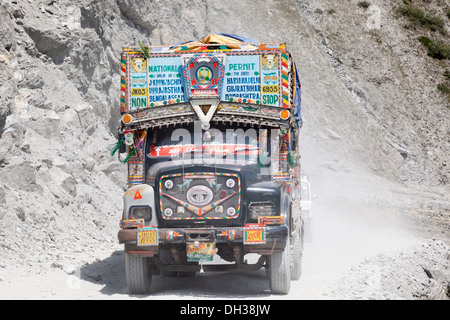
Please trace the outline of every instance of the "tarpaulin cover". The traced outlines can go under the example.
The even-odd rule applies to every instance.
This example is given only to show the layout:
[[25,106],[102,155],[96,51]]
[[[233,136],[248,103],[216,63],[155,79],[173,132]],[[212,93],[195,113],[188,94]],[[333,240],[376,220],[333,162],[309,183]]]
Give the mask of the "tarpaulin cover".
[[302,127],[301,108],[301,85],[297,68],[295,63],[294,61],[294,65],[296,76],[296,87],[294,99],[294,115],[299,127]]
[[200,47],[206,44],[227,44],[227,47],[234,48],[240,48],[239,45],[232,46],[233,43],[258,43],[258,41],[248,38],[232,34],[219,33],[217,34],[210,34],[205,36],[198,40],[184,42],[176,45],[181,45],[189,47],[191,50],[191,47],[199,46]]

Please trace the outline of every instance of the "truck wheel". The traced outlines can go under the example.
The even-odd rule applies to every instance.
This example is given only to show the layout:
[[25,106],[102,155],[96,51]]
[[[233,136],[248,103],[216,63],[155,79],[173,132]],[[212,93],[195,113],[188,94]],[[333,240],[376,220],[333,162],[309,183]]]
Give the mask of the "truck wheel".
[[149,270],[147,263],[147,258],[132,254],[126,253],[125,260],[125,266],[126,278],[128,287],[131,294],[149,294],[151,286],[152,274]]
[[268,263],[269,283],[271,291],[276,294],[288,294],[290,290],[290,283],[291,279],[290,270],[291,255],[290,248],[290,242],[288,237],[284,251],[280,252],[276,252],[269,256]]
[[299,280],[301,275],[301,266],[303,247],[303,234],[300,229],[299,231],[294,234],[292,238],[292,263],[291,276],[291,280]]

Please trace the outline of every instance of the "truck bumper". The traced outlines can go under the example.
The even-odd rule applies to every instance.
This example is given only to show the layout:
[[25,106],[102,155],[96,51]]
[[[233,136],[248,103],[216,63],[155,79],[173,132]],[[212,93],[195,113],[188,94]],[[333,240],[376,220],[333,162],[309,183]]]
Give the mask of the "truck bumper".
[[217,246],[226,245],[244,245],[248,253],[258,253],[262,255],[267,255],[284,250],[289,231],[287,225],[277,225],[273,226],[222,227],[204,228],[158,228],[158,244],[142,246],[138,245],[138,233],[140,229],[119,229],[118,236],[119,243],[126,245],[126,250],[136,254],[144,254],[148,256],[152,256],[158,252],[160,246],[170,246],[185,245],[189,242],[196,241],[214,242]]

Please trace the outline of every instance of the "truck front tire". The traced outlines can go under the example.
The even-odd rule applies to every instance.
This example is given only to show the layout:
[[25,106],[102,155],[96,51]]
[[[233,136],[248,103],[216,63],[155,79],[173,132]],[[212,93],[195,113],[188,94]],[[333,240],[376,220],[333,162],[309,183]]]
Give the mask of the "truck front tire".
[[128,288],[131,294],[146,294],[150,293],[152,275],[148,267],[147,262],[147,258],[137,255],[126,253],[125,258],[125,267],[126,277]]
[[303,249],[303,233],[301,229],[296,232],[295,233],[292,238],[292,263],[291,276],[291,280],[299,280],[301,275],[301,264]]
[[285,249],[281,252],[276,252],[270,255],[268,261],[268,265],[269,283],[271,291],[276,294],[288,294],[290,290],[291,275],[290,274],[291,257],[290,242],[288,237]]

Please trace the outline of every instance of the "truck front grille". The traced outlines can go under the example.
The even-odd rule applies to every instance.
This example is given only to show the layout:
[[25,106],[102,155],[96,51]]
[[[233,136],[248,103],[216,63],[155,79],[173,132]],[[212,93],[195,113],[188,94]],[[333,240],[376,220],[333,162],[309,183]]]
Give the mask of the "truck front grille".
[[199,173],[171,174],[161,176],[159,180],[159,197],[160,215],[163,220],[230,220],[239,218],[241,211],[241,181],[238,174],[222,173],[208,173],[203,172]]

